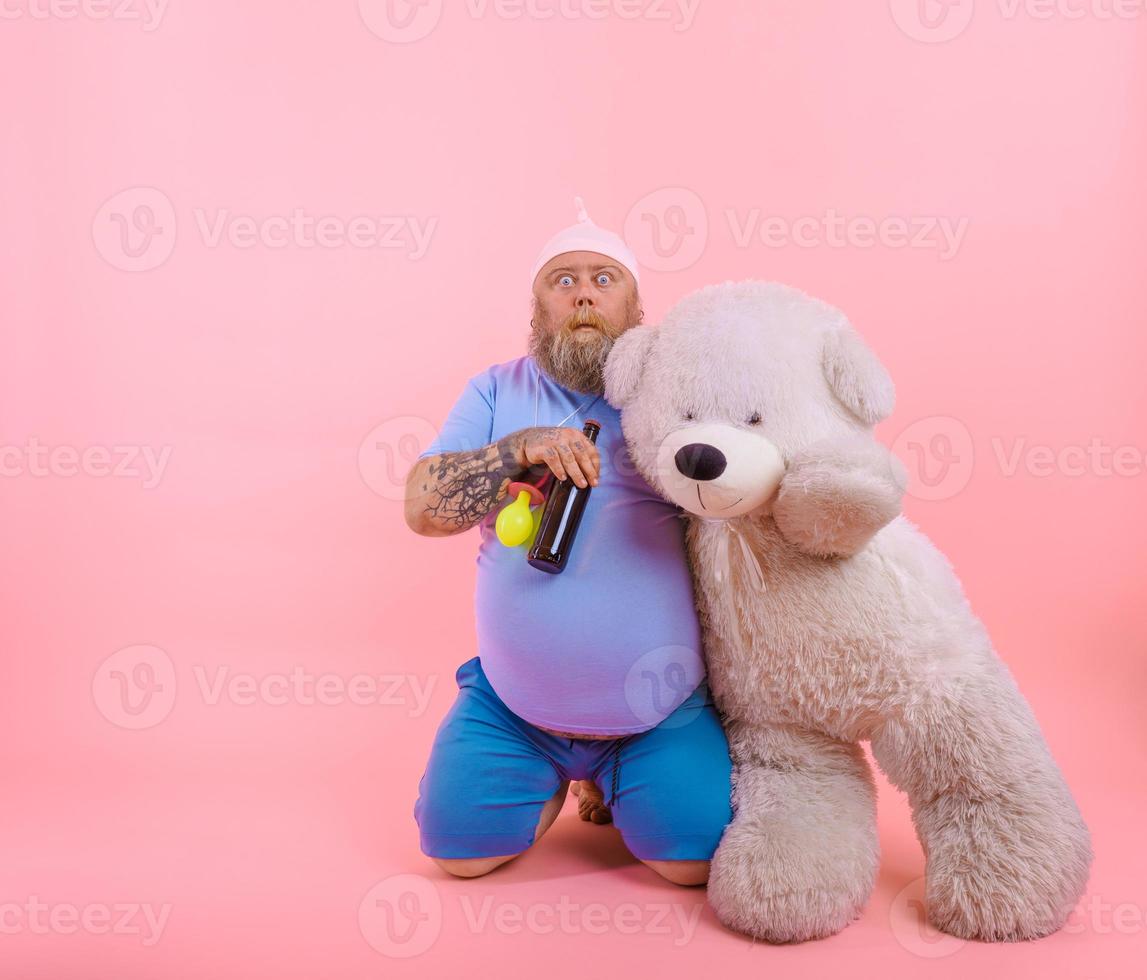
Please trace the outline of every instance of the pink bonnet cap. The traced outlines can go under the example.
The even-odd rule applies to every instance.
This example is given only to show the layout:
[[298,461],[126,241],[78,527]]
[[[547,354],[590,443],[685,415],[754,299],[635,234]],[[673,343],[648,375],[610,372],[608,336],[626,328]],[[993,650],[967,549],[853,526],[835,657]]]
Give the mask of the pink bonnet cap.
[[589,217],[581,197],[574,197],[578,213],[578,221],[555,235],[543,246],[534,263],[531,278],[531,286],[539,271],[554,257],[567,252],[584,251],[599,253],[612,259],[628,270],[637,284],[639,280],[638,264],[635,255],[619,235],[596,225]]

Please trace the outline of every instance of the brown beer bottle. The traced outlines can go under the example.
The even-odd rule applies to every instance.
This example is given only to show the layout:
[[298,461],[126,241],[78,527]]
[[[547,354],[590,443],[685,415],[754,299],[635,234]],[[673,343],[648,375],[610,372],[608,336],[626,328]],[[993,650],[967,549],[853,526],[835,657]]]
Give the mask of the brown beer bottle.
[[[534,543],[528,554],[528,563],[534,567],[549,573],[560,573],[566,565],[592,486],[579,488],[570,478],[554,483],[545,505]],[[601,426],[595,420],[586,420],[582,433],[594,444]]]

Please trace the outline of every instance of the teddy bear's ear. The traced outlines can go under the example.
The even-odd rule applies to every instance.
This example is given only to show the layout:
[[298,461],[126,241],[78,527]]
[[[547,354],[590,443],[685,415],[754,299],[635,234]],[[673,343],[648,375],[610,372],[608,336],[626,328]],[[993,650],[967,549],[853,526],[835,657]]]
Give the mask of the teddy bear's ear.
[[838,400],[855,416],[871,426],[891,415],[894,403],[894,386],[887,371],[847,321],[843,321],[828,334],[822,353],[822,366],[827,381]]
[[644,324],[627,329],[614,343],[604,367],[604,393],[607,401],[616,408],[623,408],[637,391],[646,362],[656,337],[656,328]]

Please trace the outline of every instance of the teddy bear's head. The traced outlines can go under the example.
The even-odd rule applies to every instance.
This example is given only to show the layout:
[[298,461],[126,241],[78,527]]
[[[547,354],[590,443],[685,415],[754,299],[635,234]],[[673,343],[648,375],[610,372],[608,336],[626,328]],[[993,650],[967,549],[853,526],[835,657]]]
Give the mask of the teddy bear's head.
[[867,431],[893,409],[893,387],[889,376],[840,311],[793,288],[774,283],[753,280],[705,287],[680,301],[658,326],[634,326],[617,339],[605,368],[605,397],[621,411],[623,428],[634,464],[654,489],[693,514],[718,519],[743,515],[769,504],[793,455],[816,441]]

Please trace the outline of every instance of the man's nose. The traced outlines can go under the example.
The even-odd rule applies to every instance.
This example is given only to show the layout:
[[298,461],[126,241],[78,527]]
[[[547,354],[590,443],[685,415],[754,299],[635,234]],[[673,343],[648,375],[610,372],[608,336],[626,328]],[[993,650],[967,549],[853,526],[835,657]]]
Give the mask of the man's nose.
[[593,301],[592,292],[588,285],[583,285],[579,291],[576,301],[578,307],[588,306],[592,307],[594,305]]

